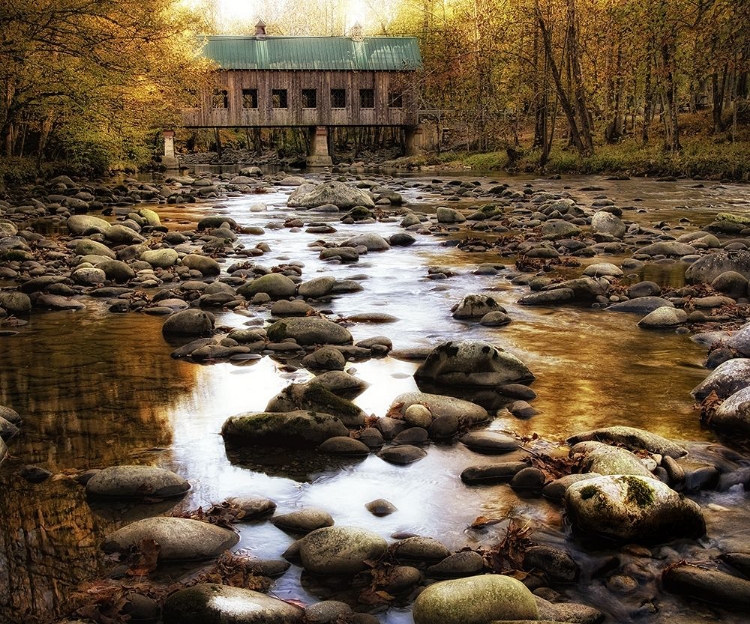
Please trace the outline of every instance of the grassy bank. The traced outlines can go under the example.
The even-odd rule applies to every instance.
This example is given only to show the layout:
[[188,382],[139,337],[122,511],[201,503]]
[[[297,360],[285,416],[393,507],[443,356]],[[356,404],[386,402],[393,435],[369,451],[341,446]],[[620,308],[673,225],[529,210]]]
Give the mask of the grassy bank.
[[506,151],[482,153],[457,152],[453,151],[440,154],[428,154],[397,160],[398,166],[415,167],[430,167],[450,169],[469,169],[477,171],[503,170],[507,171],[550,174],[593,174],[659,177],[664,176],[685,176],[697,178],[722,179],[750,181],[750,141],[736,142],[718,142],[705,137],[687,137],[682,141],[683,149],[677,153],[666,152],[657,141],[645,145],[630,138],[617,144],[597,146],[592,156],[582,157],[572,150],[559,146],[554,147],[544,168],[539,165],[541,153],[537,150],[522,151],[519,159],[511,167]]

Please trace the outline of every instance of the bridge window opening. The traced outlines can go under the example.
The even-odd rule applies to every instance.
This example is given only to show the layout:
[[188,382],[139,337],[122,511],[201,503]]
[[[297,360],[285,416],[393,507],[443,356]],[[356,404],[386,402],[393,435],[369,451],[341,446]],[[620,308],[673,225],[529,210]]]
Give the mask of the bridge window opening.
[[272,89],[272,108],[279,109],[284,109],[288,108],[287,91],[286,89]]
[[345,89],[331,89],[331,107],[335,109],[342,109],[346,107],[346,94]]
[[360,89],[360,108],[367,109],[371,109],[375,107],[374,93],[374,89]]
[[389,94],[389,107],[394,108],[403,108],[403,99],[402,95],[403,95],[401,91],[390,91]]
[[309,109],[313,109],[317,108],[317,93],[316,89],[302,89],[302,108]]
[[242,89],[242,109],[258,109],[258,94],[257,89]]
[[226,90],[215,89],[212,96],[212,108],[217,109],[228,109],[228,91]]

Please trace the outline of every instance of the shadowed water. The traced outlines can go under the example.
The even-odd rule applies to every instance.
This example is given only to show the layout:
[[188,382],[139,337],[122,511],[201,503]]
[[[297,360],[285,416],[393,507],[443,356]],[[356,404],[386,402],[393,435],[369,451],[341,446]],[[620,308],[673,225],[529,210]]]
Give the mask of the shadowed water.
[[[269,399],[291,382],[309,379],[307,371],[284,372],[280,363],[266,357],[254,363],[202,366],[169,358],[172,348],[161,336],[162,318],[134,313],[110,314],[104,302],[86,299],[87,309],[79,312],[34,313],[18,335],[0,338],[0,404],[11,406],[25,418],[21,435],[8,443],[12,455],[0,467],[0,621],[47,622],[60,613],[71,587],[103,570],[97,546],[108,532],[142,513],[115,504],[89,507],[80,488],[64,473],[127,463],[153,464],[177,471],[192,483],[192,491],[176,508],[184,510],[220,502],[229,496],[260,495],[275,500],[280,514],[310,505],[328,510],[339,524],[368,527],[387,537],[398,531],[435,536],[452,548],[493,544],[503,535],[504,523],[480,531],[468,528],[476,516],[524,518],[536,528],[541,542],[562,544],[593,569],[597,555],[588,554],[561,533],[560,509],[541,499],[520,499],[506,486],[466,488],[458,477],[466,466],[508,459],[478,456],[461,445],[429,447],[427,458],[408,467],[393,466],[372,455],[363,460],[345,461],[300,455],[281,458],[226,450],[219,431],[227,416],[264,409]],[[533,309],[515,304],[525,291],[502,276],[478,276],[471,273],[479,263],[501,261],[491,253],[471,254],[444,245],[446,237],[418,236],[416,245],[365,255],[354,265],[323,263],[310,245],[317,240],[342,241],[354,234],[373,230],[386,237],[401,230],[397,222],[347,226],[330,216],[286,209],[287,188],[263,195],[227,199],[219,205],[152,206],[171,229],[187,229],[206,213],[230,216],[242,225],[266,227],[265,235],[239,237],[247,248],[266,241],[272,250],[255,261],[269,267],[293,260],[303,262],[305,281],[324,274],[361,280],[363,292],[342,295],[325,304],[331,318],[381,311],[399,319],[383,325],[360,323],[348,327],[356,340],[386,334],[397,349],[433,346],[450,339],[485,339],[517,355],[534,372],[539,414],[526,421],[503,417],[495,420],[491,427],[561,441],[571,434],[597,427],[626,423],[677,440],[712,442],[714,434],[702,428],[688,392],[707,375],[701,365],[706,352],[681,334],[640,331],[637,316],[581,308]],[[709,222],[712,214],[750,200],[750,190],[741,186],[694,187],[695,183],[613,182],[589,177],[534,182],[532,186],[560,192],[567,186],[584,203],[599,193],[574,190],[595,183],[620,206],[648,207],[648,212],[627,211],[624,217],[650,227],[663,221],[690,231]],[[396,395],[418,389],[412,377],[417,364],[388,357],[350,365],[349,370],[372,385],[354,401],[370,414],[384,416]],[[722,540],[744,540],[750,514],[744,493],[704,495],[701,504],[713,503],[730,511],[709,510],[709,549]],[[494,329],[452,319],[450,310],[465,294],[491,292],[513,320],[509,326]],[[241,547],[260,557],[278,557],[293,539],[267,522],[240,526]],[[614,598],[597,580],[570,590],[570,598],[593,604],[623,622],[636,617],[629,601]],[[296,215],[307,221],[331,221],[339,232],[324,236],[267,227]],[[277,597],[315,600],[300,584],[300,568],[293,567],[272,589]],[[666,596],[658,614],[642,614],[643,621],[668,621],[694,612],[679,600]],[[684,264],[649,267],[643,276],[666,285],[681,285]],[[216,324],[235,327],[269,318],[266,309],[249,307],[249,314],[219,313]],[[41,485],[31,485],[16,475],[28,463],[51,470],[56,476]],[[375,519],[363,506],[375,498],[388,498],[399,510],[390,516]],[[425,212],[434,211],[439,199],[408,188],[403,194]],[[392,609],[378,616],[386,623],[411,622],[408,610]],[[449,266],[456,275],[444,280],[428,279],[428,266]],[[737,616],[700,606],[699,615],[733,623]],[[262,202],[268,209],[254,213],[250,208]],[[509,179],[514,188],[527,181]],[[686,215],[691,224],[677,224]]]

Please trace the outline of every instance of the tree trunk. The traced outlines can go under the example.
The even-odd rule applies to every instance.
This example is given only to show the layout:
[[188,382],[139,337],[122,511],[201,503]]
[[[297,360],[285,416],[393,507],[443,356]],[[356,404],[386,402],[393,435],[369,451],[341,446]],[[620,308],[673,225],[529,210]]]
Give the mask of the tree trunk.
[[652,82],[652,46],[649,45],[646,57],[646,63],[644,73],[644,102],[643,125],[641,135],[642,143],[648,143],[649,139],[649,132],[651,123],[653,116],[653,98],[654,96]]
[[580,134],[576,120],[575,112],[562,83],[562,79],[553,55],[551,37],[544,18],[539,7],[538,1],[535,4],[535,12],[542,36],[547,59],[556,87],[558,98],[568,121],[570,129],[571,142],[574,146],[581,154],[585,154],[586,150]]
[[577,17],[576,15],[575,0],[568,0],[568,36],[569,54],[571,65],[576,108],[580,124],[580,131],[585,155],[593,154],[593,136],[587,104],[587,100],[580,61],[580,55],[578,47]]

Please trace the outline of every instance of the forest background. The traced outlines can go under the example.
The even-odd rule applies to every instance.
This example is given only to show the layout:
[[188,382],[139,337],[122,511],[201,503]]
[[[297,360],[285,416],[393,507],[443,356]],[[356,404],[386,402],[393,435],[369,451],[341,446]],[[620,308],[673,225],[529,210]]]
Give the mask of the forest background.
[[[435,139],[433,152],[399,162],[405,165],[468,166],[478,170],[498,169],[640,175],[685,175],[748,180],[750,173],[750,5],[744,0],[284,0],[6,0],[0,6],[0,175],[7,182],[24,181],[45,171],[90,174],[148,168],[160,152],[162,128],[178,123],[180,109],[209,79],[211,66],[200,57],[200,34],[252,34],[258,18],[266,22],[268,35],[344,36],[358,22],[366,35],[418,36],[423,62],[416,83],[424,119]],[[212,149],[211,133],[190,136],[193,149]],[[245,132],[229,132],[222,143],[242,148]],[[385,147],[383,135],[368,135],[373,150]],[[350,137],[360,149],[362,137]]]

